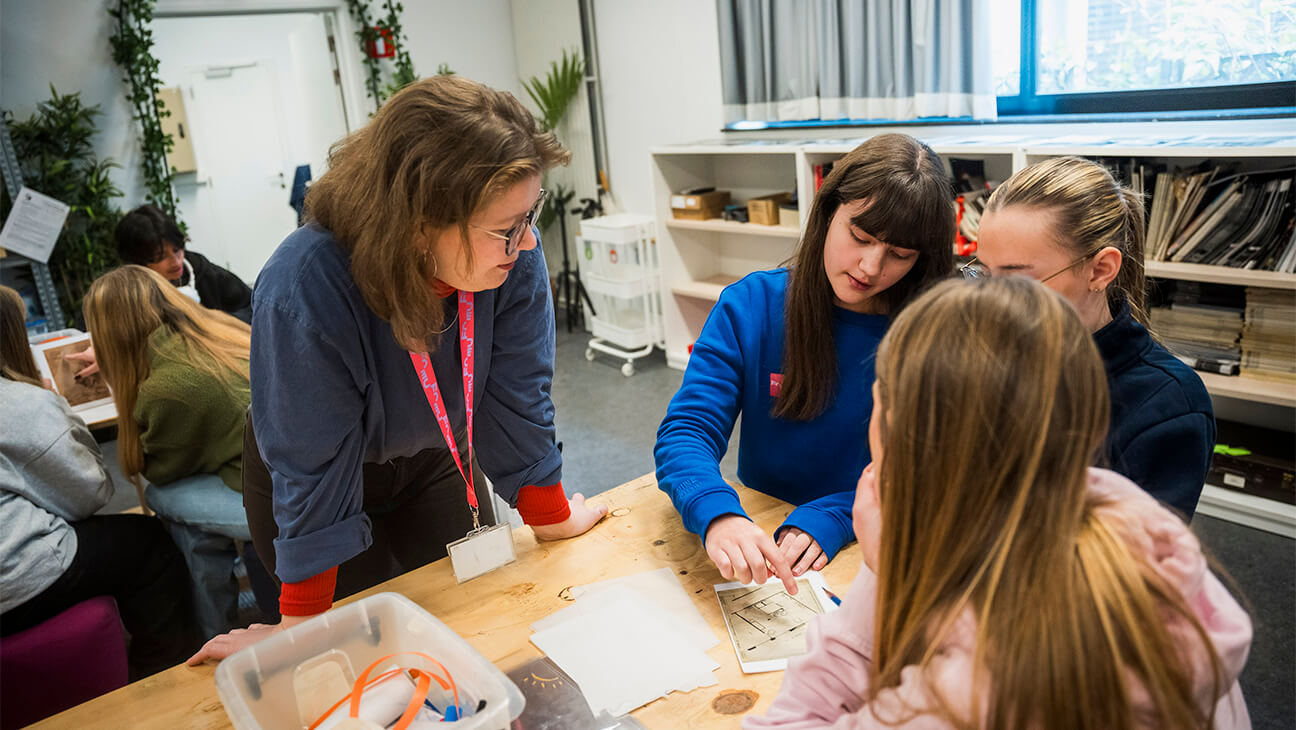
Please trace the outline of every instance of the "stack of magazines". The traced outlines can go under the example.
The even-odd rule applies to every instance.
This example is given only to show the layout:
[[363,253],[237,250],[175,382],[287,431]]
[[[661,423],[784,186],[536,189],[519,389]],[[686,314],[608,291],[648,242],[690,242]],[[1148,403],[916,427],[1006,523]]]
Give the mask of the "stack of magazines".
[[1285,382],[1296,382],[1296,296],[1291,291],[1249,287],[1246,291],[1246,305],[1245,324],[1241,340],[1242,361],[1241,372],[1248,377]]
[[1150,310],[1151,329],[1170,352],[1194,369],[1226,375],[1238,375],[1242,360],[1241,338],[1244,324],[1243,314],[1247,303],[1241,288],[1231,286],[1182,281],[1173,283],[1167,302]]
[[[1293,206],[1295,186],[1290,172],[1224,175],[1220,168],[1203,166],[1185,171],[1161,172],[1156,174],[1148,214],[1147,251],[1149,260],[1214,265],[1245,269],[1296,272],[1296,239],[1292,222],[1296,219]],[[1135,174],[1135,183],[1142,183],[1150,173],[1141,166]]]

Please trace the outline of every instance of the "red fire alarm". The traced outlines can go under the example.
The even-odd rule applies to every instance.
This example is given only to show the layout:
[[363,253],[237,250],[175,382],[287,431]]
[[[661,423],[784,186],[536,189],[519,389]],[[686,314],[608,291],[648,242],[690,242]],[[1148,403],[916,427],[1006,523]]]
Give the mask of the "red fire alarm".
[[370,58],[395,58],[396,51],[393,41],[392,32],[390,28],[379,26],[373,28],[377,36],[374,40],[370,40],[367,44],[367,52]]

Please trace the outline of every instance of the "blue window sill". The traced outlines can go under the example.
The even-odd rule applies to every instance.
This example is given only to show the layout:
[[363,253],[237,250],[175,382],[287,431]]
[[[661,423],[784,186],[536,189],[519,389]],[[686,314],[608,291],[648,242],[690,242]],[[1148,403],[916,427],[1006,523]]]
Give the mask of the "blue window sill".
[[1296,117],[1296,106],[1243,109],[1196,110],[1182,111],[1024,115],[1001,115],[997,120],[981,120],[968,117],[931,117],[908,120],[892,120],[888,119],[866,120],[848,119],[762,122],[758,121],[738,121],[723,126],[723,132],[738,132],[789,129],[904,126],[977,125],[989,126],[1011,124],[1107,122],[1229,120],[1280,118]]

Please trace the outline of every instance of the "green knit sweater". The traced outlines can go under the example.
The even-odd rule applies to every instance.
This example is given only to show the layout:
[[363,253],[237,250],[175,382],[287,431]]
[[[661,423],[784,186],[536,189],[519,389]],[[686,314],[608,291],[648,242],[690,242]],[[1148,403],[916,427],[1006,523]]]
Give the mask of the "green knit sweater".
[[140,428],[140,441],[144,455],[143,477],[159,487],[181,478],[202,473],[217,474],[232,490],[241,491],[243,427],[250,398],[246,361],[242,362],[242,378],[236,378],[232,389],[219,379],[185,363],[183,339],[163,325],[149,339],[150,371],[141,384],[133,415]]

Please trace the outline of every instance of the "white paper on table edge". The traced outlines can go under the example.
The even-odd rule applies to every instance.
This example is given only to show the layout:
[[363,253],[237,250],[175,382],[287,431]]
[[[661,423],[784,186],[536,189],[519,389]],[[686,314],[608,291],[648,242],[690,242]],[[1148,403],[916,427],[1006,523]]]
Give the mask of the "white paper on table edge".
[[[743,673],[750,674],[786,670],[789,658],[745,662],[741,659],[730,623],[722,614],[722,618],[729,636],[731,647]],[[808,571],[798,578],[805,578],[814,590],[825,613],[838,610],[839,606],[828,597],[826,582],[819,571]],[[735,581],[713,585],[719,603],[719,591],[756,586],[755,582],[745,583]],[[762,585],[781,582],[777,576],[770,576]]]

